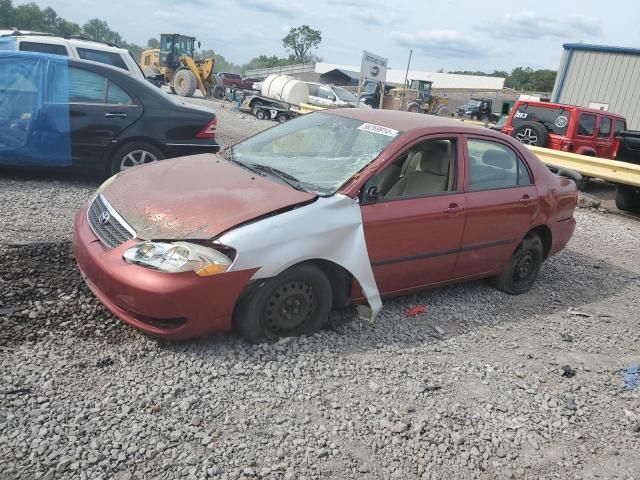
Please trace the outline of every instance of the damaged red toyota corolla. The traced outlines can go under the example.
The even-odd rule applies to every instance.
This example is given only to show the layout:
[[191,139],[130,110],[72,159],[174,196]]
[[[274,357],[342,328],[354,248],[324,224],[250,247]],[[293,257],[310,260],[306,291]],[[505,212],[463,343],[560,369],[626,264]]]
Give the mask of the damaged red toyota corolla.
[[74,252],[87,284],[104,305],[123,321],[150,334],[177,340],[236,329],[249,341],[262,342],[318,330],[336,312],[359,304],[361,314],[374,319],[382,306],[380,298],[465,280],[490,277],[498,288],[512,295],[527,292],[534,282],[543,261],[566,246],[575,228],[576,186],[572,180],[555,175],[522,145],[503,135],[439,117],[391,111],[350,109],[310,114],[261,133],[227,150],[222,156],[202,155],[130,169],[108,180],[75,219]]

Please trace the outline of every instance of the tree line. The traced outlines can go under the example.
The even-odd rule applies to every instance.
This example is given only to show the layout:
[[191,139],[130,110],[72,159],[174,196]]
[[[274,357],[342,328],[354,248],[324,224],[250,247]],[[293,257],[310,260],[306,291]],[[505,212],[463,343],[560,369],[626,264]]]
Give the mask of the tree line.
[[492,76],[505,78],[505,87],[520,91],[547,93],[552,92],[557,74],[557,71],[545,69],[534,70],[529,67],[517,67],[510,72],[498,70],[488,73],[481,71],[451,71],[448,73],[484,76]]

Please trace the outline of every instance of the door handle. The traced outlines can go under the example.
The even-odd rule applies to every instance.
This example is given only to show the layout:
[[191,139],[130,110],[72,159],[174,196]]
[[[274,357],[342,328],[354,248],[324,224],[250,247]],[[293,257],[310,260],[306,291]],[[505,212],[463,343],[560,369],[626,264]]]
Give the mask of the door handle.
[[105,114],[105,117],[110,118],[123,118],[127,117],[127,113],[119,112],[111,112]]
[[464,206],[461,206],[455,203],[451,203],[448,207],[444,209],[444,212],[450,214],[455,214],[464,211]]
[[526,206],[530,204],[535,201],[535,200],[531,198],[528,194],[525,194],[519,201],[519,203],[524,205]]

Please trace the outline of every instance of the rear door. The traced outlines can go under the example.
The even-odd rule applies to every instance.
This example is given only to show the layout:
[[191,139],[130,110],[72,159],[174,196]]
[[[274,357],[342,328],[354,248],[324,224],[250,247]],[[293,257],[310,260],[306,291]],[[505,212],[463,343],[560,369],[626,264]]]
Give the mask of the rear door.
[[143,107],[132,94],[121,87],[118,83],[101,72],[92,70],[84,66],[69,66],[69,106],[73,160],[74,165],[83,166],[88,166],[104,159],[104,154],[123,131],[135,122],[143,114]]
[[512,147],[493,138],[468,135],[466,139],[466,155],[468,175],[466,181],[466,224],[454,276],[459,279],[496,273],[502,270],[521,239],[532,227],[533,220],[538,208],[538,196],[531,173],[523,160]]

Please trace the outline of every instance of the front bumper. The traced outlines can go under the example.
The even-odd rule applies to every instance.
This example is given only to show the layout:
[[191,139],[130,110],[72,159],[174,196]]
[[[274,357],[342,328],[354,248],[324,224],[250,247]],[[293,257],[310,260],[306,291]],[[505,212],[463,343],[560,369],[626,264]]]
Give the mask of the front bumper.
[[85,207],[76,215],[73,242],[73,248],[80,272],[88,286],[105,307],[124,322],[151,335],[174,340],[179,340],[230,331],[235,304],[256,270],[245,270],[225,273],[208,277],[200,277],[192,272],[169,274],[126,263],[121,256],[125,250],[136,243],[135,239],[129,241],[109,251],[95,235],[88,224]]

